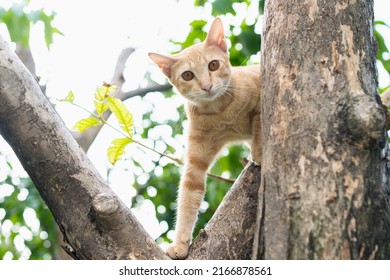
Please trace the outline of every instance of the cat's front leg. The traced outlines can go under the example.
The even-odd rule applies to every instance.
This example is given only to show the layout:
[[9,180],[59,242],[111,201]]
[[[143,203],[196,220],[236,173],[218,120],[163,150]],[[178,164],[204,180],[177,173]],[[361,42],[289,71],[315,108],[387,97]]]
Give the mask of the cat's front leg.
[[185,165],[179,188],[176,226],[174,242],[167,248],[167,253],[171,259],[183,259],[187,257],[189,248],[192,238],[192,234],[197,217],[198,211],[202,202],[205,191],[205,182],[208,169],[222,145],[215,143],[208,143],[207,139],[201,139],[199,138],[195,141],[191,141],[191,136],[186,153]]
[[205,188],[205,183],[198,180],[196,180],[199,187],[193,188],[189,186],[195,182],[189,183],[191,179],[184,178],[182,183],[179,188],[178,203],[176,222],[175,237],[173,242],[167,249],[167,253],[171,259],[184,259],[187,257],[189,248],[192,238],[192,234],[197,217],[198,211],[201,203],[203,199]]

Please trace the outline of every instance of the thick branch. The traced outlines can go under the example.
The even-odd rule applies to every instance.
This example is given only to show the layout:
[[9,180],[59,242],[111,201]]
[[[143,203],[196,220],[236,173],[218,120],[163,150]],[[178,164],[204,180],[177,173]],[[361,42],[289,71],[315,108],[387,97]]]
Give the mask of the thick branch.
[[[15,52],[18,57],[20,58],[23,63],[34,77],[38,80],[40,79],[40,78],[36,76],[36,71],[35,62],[30,48],[25,48],[19,43],[17,43]],[[41,90],[44,94],[46,91],[46,85],[40,85]]]
[[[106,184],[95,169],[83,151],[78,146],[61,120],[42,93],[33,77],[11,50],[6,42],[0,36],[0,132],[14,150],[26,170],[34,182],[41,195],[53,214],[62,231],[67,242],[71,247],[76,257],[82,259],[165,259],[165,255],[146,232],[130,211],[116,196]],[[109,214],[121,217],[114,227],[106,228],[104,223],[96,222],[97,216],[102,216],[104,211],[99,211],[97,196],[108,196],[116,205]]]
[[33,76],[36,76],[36,71],[35,62],[31,52],[31,49],[29,48],[24,48],[21,44],[17,43],[16,46],[15,52],[18,57],[20,58],[23,63],[27,68]]
[[194,241],[190,248],[188,259],[219,259],[223,260],[242,259],[250,259],[252,254],[253,240],[254,236],[257,207],[257,195],[260,184],[260,167],[251,163],[246,167],[225,197],[210,221],[205,228]]

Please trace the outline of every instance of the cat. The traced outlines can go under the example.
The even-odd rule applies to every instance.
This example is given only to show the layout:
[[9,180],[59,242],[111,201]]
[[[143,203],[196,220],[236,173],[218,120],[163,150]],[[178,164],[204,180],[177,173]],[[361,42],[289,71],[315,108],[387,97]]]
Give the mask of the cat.
[[173,259],[183,259],[187,257],[193,230],[205,191],[206,174],[219,152],[226,144],[242,140],[252,142],[251,155],[253,161],[259,165],[261,161],[260,120],[260,69],[259,65],[240,67],[232,67],[229,61],[229,55],[224,35],[223,23],[218,16],[213,22],[205,41],[187,48],[175,55],[163,55],[155,53],[149,53],[149,57],[154,61],[168,78],[170,82],[186,99],[186,112],[189,122],[187,141],[185,151],[184,168],[179,187],[176,228],[174,241],[167,249],[168,256]]

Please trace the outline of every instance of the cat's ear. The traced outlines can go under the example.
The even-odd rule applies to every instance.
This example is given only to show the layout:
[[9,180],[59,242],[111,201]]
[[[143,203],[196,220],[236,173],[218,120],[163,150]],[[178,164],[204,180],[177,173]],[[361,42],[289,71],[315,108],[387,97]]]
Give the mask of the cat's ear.
[[177,61],[178,60],[170,56],[167,56],[155,53],[148,53],[149,57],[157,64],[165,75],[169,78],[171,77],[171,69],[173,65],[173,63],[174,65]]
[[226,42],[224,38],[224,32],[223,25],[221,20],[218,16],[213,22],[211,26],[210,30],[206,38],[205,43],[208,46],[215,46],[219,48],[224,52],[227,52],[227,46]]

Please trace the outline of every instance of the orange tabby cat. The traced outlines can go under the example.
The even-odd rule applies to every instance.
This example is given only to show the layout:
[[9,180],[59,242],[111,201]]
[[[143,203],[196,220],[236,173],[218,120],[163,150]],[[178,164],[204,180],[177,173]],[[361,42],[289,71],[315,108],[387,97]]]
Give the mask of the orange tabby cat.
[[175,55],[162,55],[154,53],[149,54],[150,58],[158,65],[170,81],[187,100],[186,111],[189,121],[184,169],[179,188],[176,229],[174,242],[167,250],[168,255],[174,259],[183,259],[188,255],[188,251],[197,214],[205,192],[205,182],[207,171],[221,149],[228,143],[240,140],[247,140],[252,141],[252,159],[260,164],[261,158],[260,127],[260,88],[259,66],[237,67],[231,67],[221,19],[217,18],[213,22],[205,42],[190,47]]

